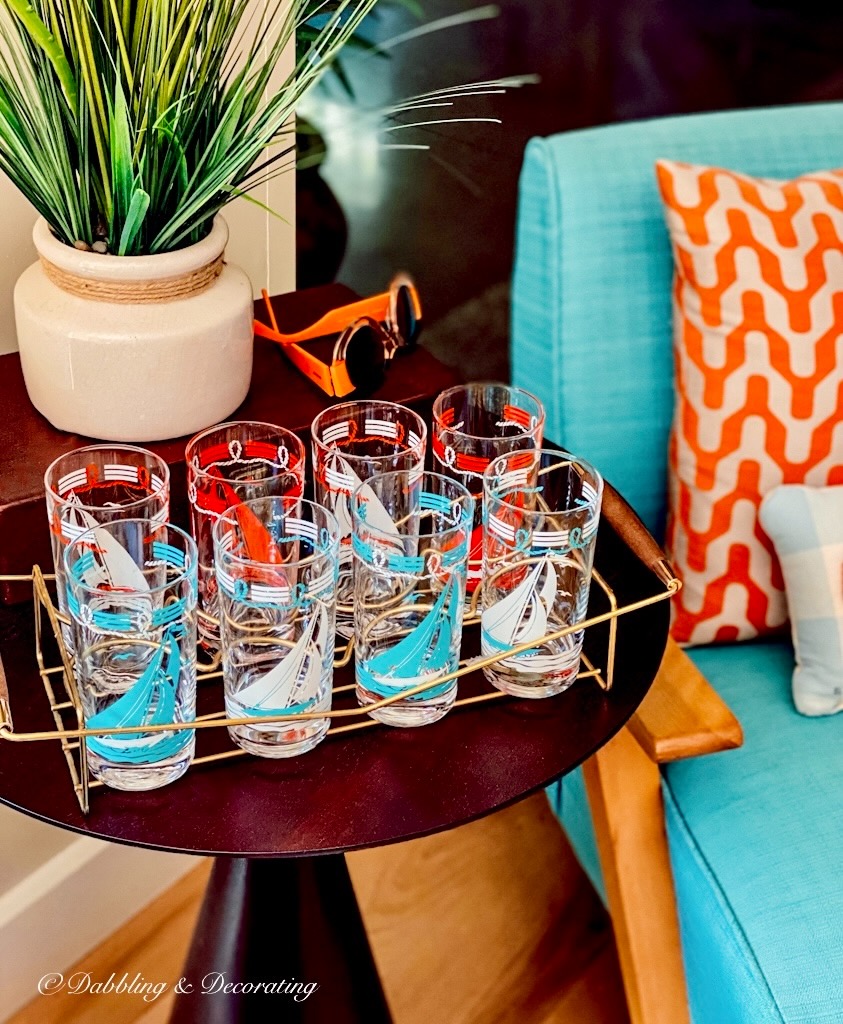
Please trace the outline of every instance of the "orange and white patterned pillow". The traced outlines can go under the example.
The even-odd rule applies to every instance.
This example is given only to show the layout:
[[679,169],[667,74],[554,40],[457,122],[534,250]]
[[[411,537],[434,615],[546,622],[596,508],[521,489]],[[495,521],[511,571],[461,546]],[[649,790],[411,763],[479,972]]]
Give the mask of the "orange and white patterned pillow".
[[759,525],[757,513],[762,496],[778,484],[843,484],[843,171],[810,173],[788,182],[754,178],[718,169],[660,160],[656,170],[675,256],[674,307],[676,408],[670,446],[670,486],[668,548],[685,585],[675,603],[673,633],[679,642],[696,643],[742,639],[779,630],[787,619],[782,577],[771,543]]

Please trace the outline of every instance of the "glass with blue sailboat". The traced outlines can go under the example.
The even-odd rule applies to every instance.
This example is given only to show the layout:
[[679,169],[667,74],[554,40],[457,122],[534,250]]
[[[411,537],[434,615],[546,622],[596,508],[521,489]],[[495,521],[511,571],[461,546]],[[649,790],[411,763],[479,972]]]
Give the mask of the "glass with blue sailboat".
[[215,523],[227,509],[242,502],[269,496],[302,498],[304,492],[305,450],[303,443],[295,434],[283,427],[260,422],[242,421],[219,424],[194,436],[186,445],[187,482],[192,532],[199,550],[199,590],[200,598],[199,635],[203,647],[212,652],[218,651],[220,643],[219,617],[212,531]]
[[427,473],[420,476],[406,471],[375,475],[351,495],[353,534],[356,687],[358,702],[377,720],[396,727],[427,725],[443,717],[456,700],[457,679],[442,678],[456,671],[459,665],[468,562],[475,501],[463,484],[439,474]]
[[480,585],[482,577],[483,533],[481,521],[484,471],[494,459],[510,450],[539,449],[542,443],[546,412],[540,400],[524,389],[505,384],[490,382],[475,382],[450,388],[439,395],[433,405],[432,449],[436,469],[464,484],[476,498],[475,519],[468,570],[468,593],[473,594]]
[[[495,687],[517,697],[540,698],[559,694],[574,682],[579,671],[584,631],[576,628],[586,617],[603,489],[602,477],[589,463],[558,450],[516,451],[498,457],[486,470],[484,481],[484,553],[481,604],[481,651],[484,656],[499,655],[515,647],[520,649],[483,669],[485,674]],[[565,635],[547,638],[565,630]]]
[[[245,751],[264,757],[283,758],[305,753],[324,739],[330,720],[320,714],[331,710],[335,632],[335,610],[340,529],[332,513],[311,501],[268,497],[235,506],[224,513],[213,527],[221,628],[225,705],[228,718],[250,718],[249,723],[228,728],[233,741]],[[264,722],[268,716],[302,716],[291,721]]]
[[177,780],[187,769],[194,754],[194,729],[173,730],[169,725],[194,722],[196,702],[197,578],[197,550],[191,537],[177,528],[147,519],[128,519],[87,530],[69,544],[65,553],[68,604],[75,638],[75,673],[87,729],[128,730],[94,735],[87,739],[87,762],[92,775],[112,788],[135,791],[153,789]]
[[[90,528],[129,518],[144,518],[163,525],[169,518],[170,475],[168,466],[160,457],[142,448],[128,445],[105,444],[79,448],[59,456],[47,469],[45,475],[45,490],[59,609],[66,617],[68,613],[64,553],[69,543]],[[69,624],[62,624],[64,645],[72,655],[74,647],[73,631]]]
[[[340,567],[337,603],[337,632],[348,639],[354,634],[354,594],[352,544],[352,523],[349,502],[352,492],[376,474],[395,471],[406,471],[419,478],[424,470],[427,442],[427,427],[420,416],[408,408],[392,403],[374,400],[360,400],[327,407],[314,420],[311,428],[314,475],[314,498],[334,513],[340,528]],[[369,501],[377,500],[370,491]]]

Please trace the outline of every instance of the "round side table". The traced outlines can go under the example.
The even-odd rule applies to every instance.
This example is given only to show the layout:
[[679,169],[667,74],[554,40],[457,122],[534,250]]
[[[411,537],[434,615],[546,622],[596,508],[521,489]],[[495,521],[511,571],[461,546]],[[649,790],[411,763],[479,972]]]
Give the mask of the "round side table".
[[[413,731],[377,726],[328,738],[313,751],[290,761],[270,761],[244,756],[193,767],[179,782],[158,791],[135,794],[93,789],[89,815],[80,812],[59,743],[0,743],[0,802],[60,827],[114,842],[217,858],[183,974],[192,990],[178,996],[170,1024],[227,1024],[280,1021],[296,1024],[387,1024],[390,1019],[343,856],[346,851],[392,843],[453,828],[515,802],[572,770],[610,739],[637,709],[657,673],[667,638],[670,605],[664,600],[618,617],[614,686],[608,691],[587,677],[557,697],[537,702],[504,698],[453,710],[442,722]],[[622,606],[666,592],[662,554],[623,500],[607,487],[595,564]],[[33,657],[31,611],[17,609],[0,620],[0,645],[15,721],[27,729],[50,729],[52,721]],[[202,979],[215,971],[229,983],[316,982],[319,988],[301,1002],[280,993],[231,991],[203,994]],[[593,665],[606,664],[609,626],[588,629],[585,649]],[[199,754],[230,747],[224,730],[200,730]],[[489,691],[479,672],[460,680],[460,696]],[[200,713],[220,705],[217,685],[200,685]],[[602,611],[607,599],[594,585],[591,610]],[[352,681],[352,668],[337,672],[337,684]]]

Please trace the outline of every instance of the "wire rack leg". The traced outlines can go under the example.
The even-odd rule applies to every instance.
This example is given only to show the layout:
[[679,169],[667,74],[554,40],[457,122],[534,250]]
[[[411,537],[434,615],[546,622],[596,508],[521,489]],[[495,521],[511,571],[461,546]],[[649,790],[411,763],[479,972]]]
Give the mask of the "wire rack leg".
[[[61,744],[77,799],[83,814],[87,814],[89,810],[89,774],[87,760],[87,739],[83,735],[72,741],[60,734],[65,730],[63,712],[70,710],[74,711],[76,729],[84,727],[84,715],[76,686],[72,663],[68,654],[57,615],[46,585],[44,575],[36,565],[32,573],[33,589],[35,650],[39,673],[46,691],[56,728],[61,737]],[[61,666],[53,669],[46,668],[43,651],[43,619],[46,614],[61,656]],[[58,700],[52,682],[52,675],[61,674],[65,699]]]

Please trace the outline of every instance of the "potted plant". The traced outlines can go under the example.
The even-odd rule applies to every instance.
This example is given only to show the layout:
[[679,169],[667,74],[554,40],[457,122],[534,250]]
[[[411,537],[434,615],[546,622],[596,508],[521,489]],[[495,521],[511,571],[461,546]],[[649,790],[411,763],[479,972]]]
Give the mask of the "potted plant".
[[[298,101],[351,37],[377,0],[329,0],[313,23],[313,0],[0,0],[0,166],[41,214],[33,235],[40,260],[24,272],[15,289],[16,322],[24,377],[32,403],[59,429],[115,440],[151,440],[191,433],[228,416],[244,399],[250,382],[252,350],[252,288],[244,273],[224,261],[227,232],[221,208],[282,169],[294,148],[293,115]],[[270,89],[273,73],[307,23],[308,43],[280,87]]]

